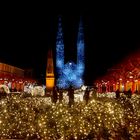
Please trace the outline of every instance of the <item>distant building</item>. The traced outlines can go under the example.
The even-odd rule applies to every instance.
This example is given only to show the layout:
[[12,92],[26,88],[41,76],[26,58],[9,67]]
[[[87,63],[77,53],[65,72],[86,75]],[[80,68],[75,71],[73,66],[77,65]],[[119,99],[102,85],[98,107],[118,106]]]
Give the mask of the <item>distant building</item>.
[[22,77],[23,79],[24,75],[24,70],[20,68],[13,66],[3,63],[0,63],[0,77],[3,77],[1,76],[6,77],[4,76],[15,77],[13,76]]
[[0,63],[0,85],[2,84],[3,86],[3,84],[8,86],[11,91],[23,91],[24,89],[24,85],[28,84],[29,83],[34,83],[37,81],[33,79],[32,76],[32,70],[30,69],[26,69],[26,70],[10,65],[4,63]]

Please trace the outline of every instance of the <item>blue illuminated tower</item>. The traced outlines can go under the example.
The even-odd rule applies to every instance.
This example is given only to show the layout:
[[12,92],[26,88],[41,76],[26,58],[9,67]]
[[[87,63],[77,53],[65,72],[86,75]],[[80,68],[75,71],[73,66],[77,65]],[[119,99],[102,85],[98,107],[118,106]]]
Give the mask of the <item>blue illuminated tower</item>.
[[60,75],[64,65],[64,49],[63,36],[62,29],[61,18],[59,17],[58,29],[56,41],[56,66],[58,75]]
[[77,62],[78,74],[79,72],[80,76],[83,76],[85,67],[84,57],[85,53],[84,55],[85,50],[84,52],[85,47],[84,42],[84,37],[83,28],[82,21],[80,18],[80,22],[78,31],[77,46]]
[[84,36],[83,32],[82,21],[80,20],[79,28],[78,30],[77,47],[77,64],[73,63],[75,62],[70,61],[65,64],[64,63],[64,47],[63,38],[62,29],[61,20],[59,17],[59,22],[57,35],[56,48],[56,65],[58,76],[57,82],[57,86],[60,88],[68,88],[70,86],[74,86],[72,87],[78,88],[84,84],[83,80],[83,76],[85,67],[84,60]]

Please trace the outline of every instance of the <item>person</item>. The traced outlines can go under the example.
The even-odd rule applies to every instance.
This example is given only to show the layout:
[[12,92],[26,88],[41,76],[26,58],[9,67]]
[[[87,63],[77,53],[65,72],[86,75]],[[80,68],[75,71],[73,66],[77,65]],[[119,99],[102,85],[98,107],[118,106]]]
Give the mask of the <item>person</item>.
[[58,99],[57,92],[57,87],[55,86],[53,87],[52,98],[52,102],[55,103],[57,102],[57,97]]
[[90,90],[89,91],[88,86],[85,91],[84,98],[85,102],[86,100],[86,104],[87,104],[89,100],[89,96]]
[[1,87],[0,90],[0,98],[7,96],[6,95],[6,93],[4,87]]
[[116,97],[117,99],[120,98],[120,92],[118,88],[115,93],[116,93]]
[[72,107],[70,106],[74,104],[74,90],[71,85],[68,90],[69,102],[69,107]]
[[128,98],[131,98],[132,94],[131,87],[127,92]]
[[63,99],[63,92],[60,88],[59,90],[59,102],[61,103]]

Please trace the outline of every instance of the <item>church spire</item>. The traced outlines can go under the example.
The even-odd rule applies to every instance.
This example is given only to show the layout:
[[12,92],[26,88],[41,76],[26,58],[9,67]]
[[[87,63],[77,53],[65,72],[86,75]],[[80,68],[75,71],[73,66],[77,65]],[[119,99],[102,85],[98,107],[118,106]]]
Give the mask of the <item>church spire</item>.
[[78,31],[78,36],[77,43],[82,42],[80,43],[84,43],[84,34],[82,21],[82,17],[80,17],[80,19]]
[[58,30],[57,34],[56,49],[56,66],[58,75],[57,82],[57,86],[60,88],[68,88],[69,86],[78,87],[78,88],[82,86],[84,82],[83,80],[83,76],[85,67],[84,62],[84,40],[83,31],[82,20],[80,20],[79,28],[78,30],[77,47],[77,64],[74,64],[76,63],[70,61],[65,64],[64,63],[64,49],[63,36],[62,31],[61,18],[59,18]]
[[84,40],[84,33],[83,29],[82,18],[80,18],[79,29],[78,30],[77,45],[77,64],[79,67],[82,73],[84,70],[84,66],[85,68],[84,63],[84,47],[85,49]]
[[63,37],[62,28],[61,17],[59,17],[58,24],[58,28],[56,42],[56,66],[58,73],[58,75],[64,65],[64,48]]

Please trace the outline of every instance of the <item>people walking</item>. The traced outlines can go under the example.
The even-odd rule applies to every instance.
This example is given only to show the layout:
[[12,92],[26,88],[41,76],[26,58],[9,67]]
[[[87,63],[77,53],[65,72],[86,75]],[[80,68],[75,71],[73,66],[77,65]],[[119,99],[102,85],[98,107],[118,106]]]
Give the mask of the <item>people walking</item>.
[[84,99],[86,103],[87,105],[89,100],[89,96],[90,90],[88,88],[88,86],[85,91],[84,98]]

